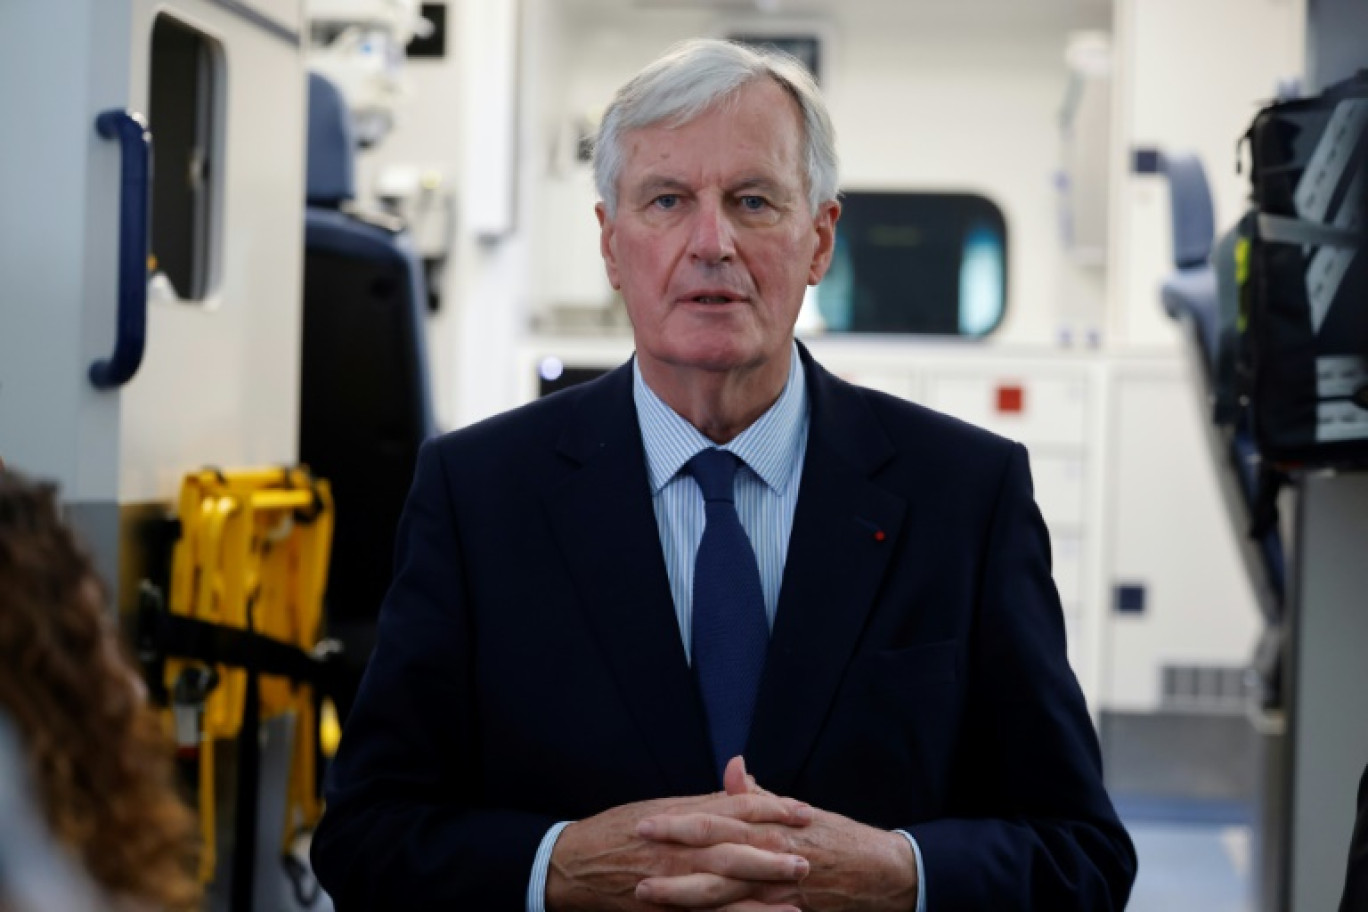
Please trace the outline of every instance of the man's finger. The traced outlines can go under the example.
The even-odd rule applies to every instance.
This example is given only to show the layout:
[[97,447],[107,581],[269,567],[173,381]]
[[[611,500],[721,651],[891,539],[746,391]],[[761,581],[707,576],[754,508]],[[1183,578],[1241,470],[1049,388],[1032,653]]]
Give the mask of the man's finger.
[[810,863],[800,855],[773,852],[742,844],[722,844],[699,850],[693,858],[693,866],[697,871],[716,874],[729,879],[748,881],[754,883],[776,883],[787,884],[796,883],[807,877],[810,872]]
[[787,904],[769,904],[756,900],[743,900],[738,902],[729,904],[716,910],[716,912],[802,912],[798,907]]
[[[712,910],[736,908],[740,904],[749,901],[754,905],[739,908],[771,910],[775,908],[750,898],[755,885],[709,873],[696,873],[670,877],[655,877],[644,879],[636,886],[635,897],[640,901],[652,904],[679,908]],[[778,908],[792,908],[785,905]]]
[[730,760],[725,768],[723,777],[724,791],[729,795],[736,795],[745,794],[751,791],[750,786],[753,780],[747,773],[743,756],[738,755]]
[[753,823],[769,823],[793,826],[806,826],[814,820],[814,813],[811,806],[793,799],[767,794],[747,794],[714,797],[689,808],[689,812],[715,814]]
[[700,848],[727,843],[753,846],[773,852],[792,852],[792,844],[783,827],[763,827],[734,818],[702,813],[661,814],[644,819],[637,824],[637,836],[656,842],[668,842]]
[[806,826],[816,818],[812,805],[772,794],[711,794],[703,799],[675,807],[662,808],[653,818],[673,814],[711,814],[751,823],[777,823],[783,826]]
[[744,756],[738,755],[730,760],[724,772],[723,782],[725,795],[737,795],[749,793],[754,794],[768,795],[773,794],[758,785],[757,779],[746,770]]
[[673,877],[655,877],[642,880],[636,887],[635,896],[640,901],[653,904],[698,909],[715,909],[746,898],[748,889],[746,884],[711,874],[690,874]]

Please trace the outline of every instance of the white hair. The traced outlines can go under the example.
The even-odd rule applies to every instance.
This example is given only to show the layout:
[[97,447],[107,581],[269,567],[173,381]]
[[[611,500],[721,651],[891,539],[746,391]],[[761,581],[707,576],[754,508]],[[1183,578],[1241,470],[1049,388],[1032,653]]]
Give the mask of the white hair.
[[760,49],[718,39],[692,39],[680,43],[642,70],[618,91],[603,118],[594,148],[593,161],[596,187],[610,216],[616,213],[618,194],[617,184],[623,165],[622,134],[663,122],[683,126],[716,105],[734,97],[741,88],[760,78],[770,78],[786,90],[799,106],[803,122],[807,193],[813,214],[823,202],[837,198],[838,166],[833,125],[814,79],[795,57],[774,49]]

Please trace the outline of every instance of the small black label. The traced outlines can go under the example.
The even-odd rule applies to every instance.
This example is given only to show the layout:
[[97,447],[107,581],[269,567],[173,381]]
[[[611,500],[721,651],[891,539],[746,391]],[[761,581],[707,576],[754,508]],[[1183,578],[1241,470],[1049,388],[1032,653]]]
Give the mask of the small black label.
[[422,3],[420,10],[421,16],[433,25],[433,31],[428,37],[415,37],[408,45],[406,53],[409,58],[445,58],[447,50],[447,8],[445,3]]
[[1145,147],[1134,147],[1132,151],[1132,172],[1138,174],[1157,174],[1163,172],[1163,161],[1161,152],[1157,148]]
[[1119,613],[1129,613],[1138,614],[1145,612],[1147,590],[1143,584],[1120,584],[1115,587],[1115,610]]

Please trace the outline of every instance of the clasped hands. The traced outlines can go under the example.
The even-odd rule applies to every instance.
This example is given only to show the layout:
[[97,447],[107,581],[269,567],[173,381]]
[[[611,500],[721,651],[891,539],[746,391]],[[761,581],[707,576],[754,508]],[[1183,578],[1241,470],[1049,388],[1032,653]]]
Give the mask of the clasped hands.
[[617,807],[566,827],[553,850],[547,884],[547,908],[553,912],[616,910],[707,909],[725,912],[840,912],[856,910],[910,912],[915,909],[918,889],[915,860],[910,844],[899,833],[876,829],[763,790],[746,772],[743,759],[736,757],[726,767],[723,792],[702,796],[651,800]]

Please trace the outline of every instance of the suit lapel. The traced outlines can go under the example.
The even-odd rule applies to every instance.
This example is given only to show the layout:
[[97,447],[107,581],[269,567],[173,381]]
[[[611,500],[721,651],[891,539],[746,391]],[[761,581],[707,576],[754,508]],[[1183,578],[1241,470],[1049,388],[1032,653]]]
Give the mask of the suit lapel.
[[747,749],[748,768],[764,787],[782,794],[790,792],[822,726],[886,572],[906,511],[907,501],[872,482],[869,475],[893,456],[893,447],[861,395],[819,367],[803,349],[811,406],[809,440],[774,628]]
[[632,372],[626,365],[586,392],[556,449],[577,468],[544,499],[551,527],[566,558],[588,623],[617,682],[620,693],[662,773],[669,794],[690,796],[717,789],[705,722],[681,640],[659,538],[632,395]]

